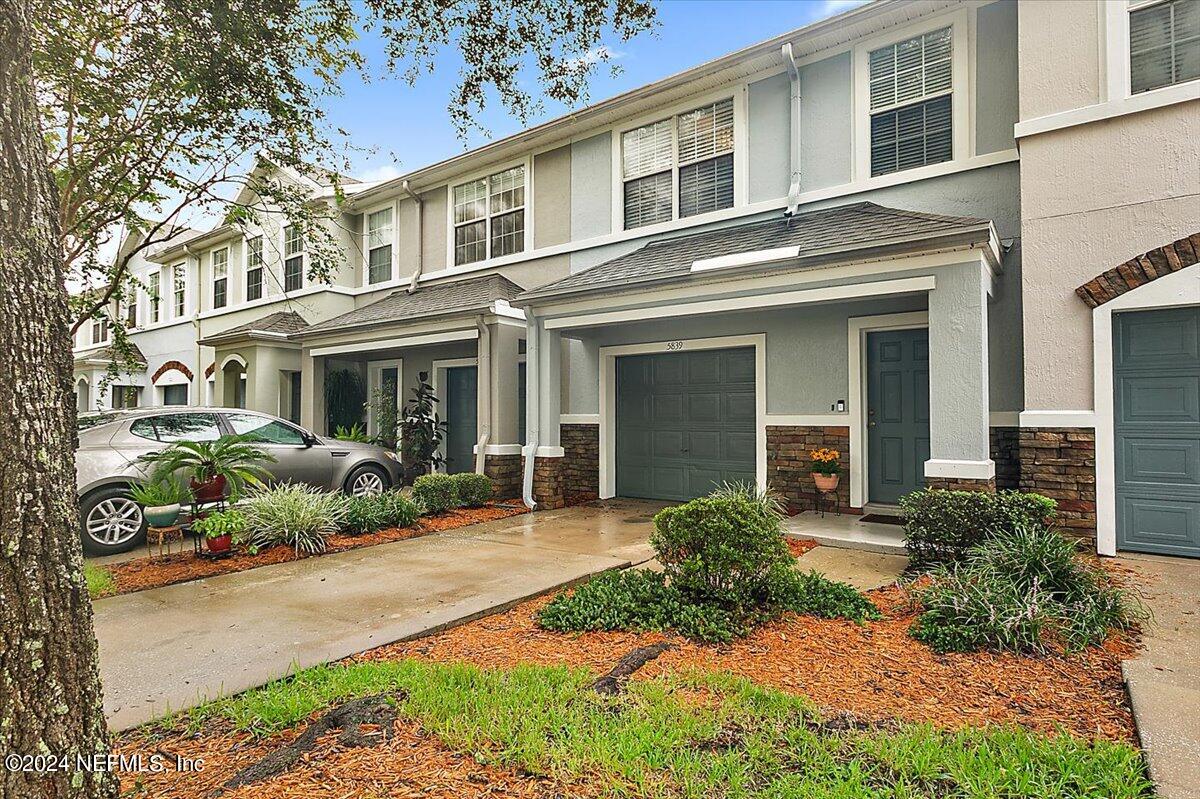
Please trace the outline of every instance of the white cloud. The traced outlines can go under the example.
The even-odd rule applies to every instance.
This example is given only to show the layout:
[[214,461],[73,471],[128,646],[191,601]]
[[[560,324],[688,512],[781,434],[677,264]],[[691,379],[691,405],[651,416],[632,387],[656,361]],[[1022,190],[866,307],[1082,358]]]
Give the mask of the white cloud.
[[616,61],[623,57],[626,53],[611,48],[606,45],[601,45],[589,49],[581,56],[564,62],[565,71],[572,73],[591,67],[603,61]]
[[820,14],[821,17],[831,16],[865,4],[869,0],[824,0]]
[[374,182],[390,180],[399,176],[403,173],[396,165],[390,163],[368,168],[360,174],[354,176],[365,182]]

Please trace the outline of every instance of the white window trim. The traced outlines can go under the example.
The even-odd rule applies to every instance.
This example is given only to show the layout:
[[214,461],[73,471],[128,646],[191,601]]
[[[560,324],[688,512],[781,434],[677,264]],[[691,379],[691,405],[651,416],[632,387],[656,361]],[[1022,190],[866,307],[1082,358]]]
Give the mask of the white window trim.
[[[459,175],[446,183],[446,224],[447,228],[446,269],[447,274],[501,266],[527,259],[533,250],[534,234],[534,152],[523,157]],[[490,221],[487,227],[486,248],[488,255],[484,260],[455,265],[454,187],[488,177],[522,165],[525,173],[524,238],[522,251],[497,258],[491,257],[491,236]],[[483,218],[490,220],[490,212]]]
[[[303,249],[298,253],[289,255],[287,251],[288,230],[293,225],[283,225],[280,230],[280,251],[281,255],[280,270],[280,285],[284,295],[294,294],[307,288],[307,281],[306,277],[308,256],[307,242],[303,238],[302,231],[300,238]],[[287,262],[298,255],[301,259],[300,276],[300,285],[297,289],[287,290]]]
[[[187,261],[181,261],[170,265],[170,316],[174,321],[188,318],[189,300],[189,288],[188,284],[191,270]],[[184,278],[182,286],[183,312],[179,312],[177,285],[177,271],[182,269]]]
[[[482,376],[478,374],[478,357],[465,357],[461,358],[433,360],[431,364],[433,394],[438,400],[439,407],[445,408],[447,404],[442,392],[448,381],[446,373],[448,369],[463,367],[477,367],[477,396]],[[447,434],[442,437],[437,449],[443,460],[443,464],[438,468],[439,472],[445,472],[445,465]],[[476,406],[477,416],[482,406],[477,397]],[[483,425],[478,418],[477,419],[477,429],[482,429]],[[446,420],[445,411],[438,415],[444,421]]]
[[[647,235],[651,231],[693,226],[720,219],[747,205],[749,196],[748,143],[748,80],[743,80],[722,88],[694,96],[671,105],[624,121],[609,128],[612,155],[611,166],[611,230],[618,235],[637,237]],[[734,150],[734,190],[733,205],[729,208],[686,217],[679,217],[679,198],[678,127],[676,119],[679,115],[725,99],[733,99]],[[672,172],[672,218],[663,222],[627,229],[624,223],[624,184],[622,142],[623,133],[663,120],[670,120],[672,124],[673,157]]]
[[923,19],[912,25],[894,29],[856,43],[853,49],[853,123],[852,174],[856,181],[871,180],[870,139],[871,111],[870,107],[869,52],[885,46],[949,26],[951,30],[952,50],[952,158],[947,162],[888,173],[874,178],[911,173],[934,166],[963,163],[975,155],[973,102],[974,94],[972,65],[974,50],[971,22],[974,8],[960,7],[951,12]]
[[[209,307],[213,310],[222,310],[233,306],[230,275],[230,263],[232,252],[230,245],[224,246],[215,248],[208,253],[209,276],[208,285],[208,295]],[[215,305],[216,291],[216,283],[218,279],[216,272],[216,255],[223,251],[225,255],[225,304],[219,307]]]
[[[261,232],[245,237],[242,248],[243,252],[242,260],[243,264],[242,298],[243,304],[258,302],[267,298],[268,274],[265,249],[266,237],[265,233]],[[249,274],[251,270],[249,259],[251,250],[250,243],[255,238],[260,239],[260,262],[257,268],[261,270],[261,293],[259,298],[252,300],[248,295],[250,285]]]
[[[393,199],[378,205],[366,208],[362,213],[361,252],[360,264],[361,274],[359,285],[365,288],[374,289],[382,288],[391,285],[397,281],[399,268],[399,199]],[[369,218],[372,214],[390,208],[392,215],[391,226],[392,230],[391,241],[391,276],[386,280],[373,283],[369,282],[369,260],[370,252],[369,229]]]
[[[140,326],[144,329],[154,328],[163,322],[164,313],[162,268],[149,271],[140,279],[144,286],[144,290],[140,292],[145,298],[145,313],[141,318],[144,323]],[[154,312],[154,295],[151,291],[151,278],[157,276],[158,311],[157,316]]]
[[403,368],[403,358],[380,360],[371,360],[367,362],[368,372],[367,390],[368,394],[366,426],[368,435],[376,435],[378,431],[375,415],[373,398],[375,392],[383,388],[383,370],[391,368],[396,369],[398,382],[397,389],[397,395],[398,411],[403,408],[405,402],[404,393]]

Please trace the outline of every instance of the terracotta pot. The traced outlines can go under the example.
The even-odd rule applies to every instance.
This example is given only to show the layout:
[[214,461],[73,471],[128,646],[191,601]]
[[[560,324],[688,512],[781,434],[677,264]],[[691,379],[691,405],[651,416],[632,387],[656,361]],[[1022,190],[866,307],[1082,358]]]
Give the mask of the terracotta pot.
[[206,539],[206,544],[209,551],[215,553],[219,553],[228,552],[231,548],[232,534],[223,535]]
[[840,479],[840,474],[830,474],[810,473],[818,490],[822,492],[831,492],[837,489]]
[[202,482],[193,479],[189,482],[195,502],[214,502],[223,499],[226,486],[226,478],[221,474]]

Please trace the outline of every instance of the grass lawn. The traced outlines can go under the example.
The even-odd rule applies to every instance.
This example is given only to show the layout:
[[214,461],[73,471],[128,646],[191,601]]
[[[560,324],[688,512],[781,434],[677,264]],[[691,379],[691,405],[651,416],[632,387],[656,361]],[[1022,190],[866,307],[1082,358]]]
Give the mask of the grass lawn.
[[[152,775],[141,786],[147,796],[203,796],[257,758],[295,738],[295,729],[318,711],[351,698],[383,693],[395,697],[402,723],[420,727],[417,738],[401,736],[376,748],[410,750],[426,745],[451,753],[427,779],[407,766],[370,761],[371,790],[343,795],[381,796],[438,795],[457,767],[471,773],[447,796],[788,797],[855,799],[859,797],[1092,797],[1114,799],[1151,795],[1138,751],[1124,743],[1036,733],[1010,726],[944,731],[920,724],[859,724],[845,717],[822,718],[808,700],[723,674],[676,672],[631,682],[619,697],[600,696],[588,688],[595,675],[591,670],[528,665],[496,670],[407,659],[317,667],[243,695],[205,705],[158,727],[125,736],[121,751],[174,750],[211,752],[204,773]],[[365,750],[341,750],[332,737],[324,739],[288,774],[225,795],[235,797],[327,795],[323,786],[357,787],[339,769],[361,769]],[[501,791],[487,787],[496,780],[510,780]]]
[[110,595],[116,591],[116,581],[112,574],[106,568],[84,561],[84,575],[89,595],[92,599]]

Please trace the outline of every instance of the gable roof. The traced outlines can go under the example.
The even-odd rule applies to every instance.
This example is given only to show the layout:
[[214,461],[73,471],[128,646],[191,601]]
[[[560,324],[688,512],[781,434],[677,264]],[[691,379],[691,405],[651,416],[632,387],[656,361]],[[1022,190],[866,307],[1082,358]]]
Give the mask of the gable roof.
[[252,321],[206,337],[199,342],[203,344],[219,343],[242,338],[264,337],[271,338],[285,338],[289,334],[306,327],[308,323],[301,315],[293,311],[277,311]]
[[405,289],[397,290],[377,301],[299,331],[291,337],[298,338],[315,333],[338,332],[346,329],[392,323],[417,321],[429,317],[483,311],[491,307],[498,300],[509,301],[523,291],[522,287],[498,274],[491,274],[486,276],[423,287],[411,294]]
[[[764,259],[761,265],[778,270],[814,268],[843,260],[858,252],[928,249],[935,240],[958,239],[961,246],[987,242],[993,233],[989,219],[949,216],[890,208],[867,202],[853,204],[805,212],[789,218],[781,217],[650,242],[634,251],[519,295],[515,303],[523,305],[542,298],[596,291],[669,280],[711,278],[714,272],[692,272],[694,261],[791,248],[794,252]],[[716,275],[726,273],[725,269],[716,269]]]

